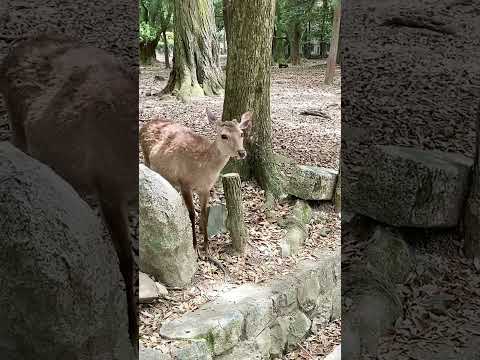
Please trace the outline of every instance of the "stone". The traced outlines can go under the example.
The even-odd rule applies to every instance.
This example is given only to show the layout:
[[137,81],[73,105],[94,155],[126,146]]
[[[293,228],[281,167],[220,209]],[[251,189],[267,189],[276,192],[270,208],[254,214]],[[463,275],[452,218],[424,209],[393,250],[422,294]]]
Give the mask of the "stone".
[[155,284],[159,293],[160,296],[166,296],[168,295],[168,291],[166,287],[162,284],[158,282],[155,282]]
[[327,355],[324,359],[325,360],[341,360],[341,354],[342,356],[341,349],[341,345],[337,345],[332,352]]
[[[9,280],[3,281],[0,296],[0,317],[2,321],[0,352],[3,359],[18,360],[28,358],[42,359],[79,358],[87,360],[115,358],[121,360],[134,360],[135,355],[128,336],[128,318],[124,285],[113,244],[102,236],[103,228],[99,218],[67,183],[46,166],[28,156],[9,143],[0,142],[0,247],[0,278]],[[19,352],[18,344],[23,345]]]
[[219,234],[227,232],[226,223],[227,211],[225,205],[221,204],[217,204],[210,207],[209,211],[207,231],[209,237]]
[[139,246],[139,264],[140,270],[153,276],[167,286],[182,287],[190,282],[197,268],[196,254],[193,248],[192,231],[190,219],[182,198],[176,190],[165,179],[140,163],[139,168],[139,231],[140,235]]
[[289,180],[288,193],[304,200],[331,200],[333,197],[335,189],[337,175],[337,171],[331,169],[314,166],[309,166],[299,165],[291,175]]
[[394,226],[432,228],[457,226],[463,207],[468,190],[469,179],[473,161],[463,155],[396,146],[375,146],[368,157],[370,161],[356,174],[356,182],[344,183],[344,191],[343,200],[345,208],[387,224]]
[[307,227],[312,217],[312,210],[306,201],[301,200],[297,200],[293,208],[292,213],[286,221],[287,232],[285,237],[280,241],[281,255],[283,257],[291,256],[298,253],[308,235]]
[[255,345],[250,342],[244,342],[235,347],[231,352],[227,354],[221,355],[215,358],[215,360],[262,360],[267,358],[261,354],[255,346]]
[[289,329],[290,322],[288,317],[278,317],[270,329],[271,335],[271,348],[270,353],[273,357],[278,356],[276,357],[282,356],[286,346]]
[[244,336],[248,339],[257,337],[268,325],[272,321],[274,317],[272,297],[272,293],[269,288],[251,284],[244,284],[220,296],[215,302],[219,304],[228,306],[236,309],[242,313],[244,321]]
[[337,320],[341,319],[342,310],[341,299],[341,283],[342,282],[338,281],[337,285],[333,291],[332,296],[332,303],[331,320]]
[[393,283],[403,283],[406,279],[410,272],[414,270],[414,260],[407,243],[403,239],[400,234],[395,234],[387,228],[378,225],[371,238],[365,253],[369,263],[379,272],[388,276]]
[[212,360],[212,356],[208,347],[207,341],[203,339],[198,340],[186,341],[177,344],[177,348],[175,352],[175,360]]
[[152,302],[160,296],[159,291],[154,281],[146,274],[142,272],[139,272],[139,299],[140,303],[148,303]]
[[205,339],[210,350],[216,355],[221,354],[231,349],[238,343],[241,336],[244,322],[243,314],[238,310],[233,308],[229,305],[210,304],[206,304],[194,312],[186,314],[180,318],[168,321],[164,323],[160,330],[160,335],[168,339]]
[[310,329],[311,324],[311,320],[302,312],[297,310],[289,316],[289,323],[287,339],[287,348],[291,349],[301,341],[306,335]]
[[140,345],[139,350],[139,359],[142,360],[174,360],[168,355],[163,353],[159,350],[158,349],[146,348]]

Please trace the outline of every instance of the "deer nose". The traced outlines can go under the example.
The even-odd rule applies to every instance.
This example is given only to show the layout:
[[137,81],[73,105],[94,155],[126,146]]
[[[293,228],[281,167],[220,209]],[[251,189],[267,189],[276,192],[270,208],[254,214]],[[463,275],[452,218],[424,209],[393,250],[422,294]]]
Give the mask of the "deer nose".
[[245,158],[247,154],[245,150],[240,150],[239,149],[238,154],[241,159],[245,159]]

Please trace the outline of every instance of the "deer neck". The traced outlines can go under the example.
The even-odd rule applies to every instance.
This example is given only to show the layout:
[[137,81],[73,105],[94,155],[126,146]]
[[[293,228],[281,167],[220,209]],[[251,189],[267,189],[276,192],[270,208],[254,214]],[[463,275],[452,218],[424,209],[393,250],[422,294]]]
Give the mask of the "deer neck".
[[210,169],[216,173],[219,173],[227,163],[229,161],[230,157],[230,156],[223,154],[220,150],[217,140],[212,143],[211,144],[208,150],[208,156],[207,160],[208,166]]

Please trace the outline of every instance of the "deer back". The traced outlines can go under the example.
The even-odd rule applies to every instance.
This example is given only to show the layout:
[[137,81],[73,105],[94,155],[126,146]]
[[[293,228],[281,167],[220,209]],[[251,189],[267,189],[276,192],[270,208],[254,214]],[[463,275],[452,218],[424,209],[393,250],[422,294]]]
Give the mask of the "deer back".
[[1,67],[1,89],[4,94],[12,127],[20,131],[14,131],[25,152],[51,167],[81,192],[94,192],[98,183],[102,183],[103,188],[112,188],[134,197],[137,191],[137,159],[132,149],[136,148],[138,110],[134,105],[138,96],[137,80],[112,56],[103,50],[82,45],[75,41],[57,36],[39,36],[25,41],[15,46],[8,54]]

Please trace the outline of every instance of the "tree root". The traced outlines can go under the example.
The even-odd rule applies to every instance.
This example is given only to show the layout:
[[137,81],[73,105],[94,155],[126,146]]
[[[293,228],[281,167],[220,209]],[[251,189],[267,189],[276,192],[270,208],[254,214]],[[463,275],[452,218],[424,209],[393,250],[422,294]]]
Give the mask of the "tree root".
[[223,272],[224,276],[224,282],[228,281],[227,280],[227,275],[230,279],[231,276],[229,272],[223,265],[220,261],[214,258],[210,255],[206,255],[203,260],[207,260],[216,266]]

